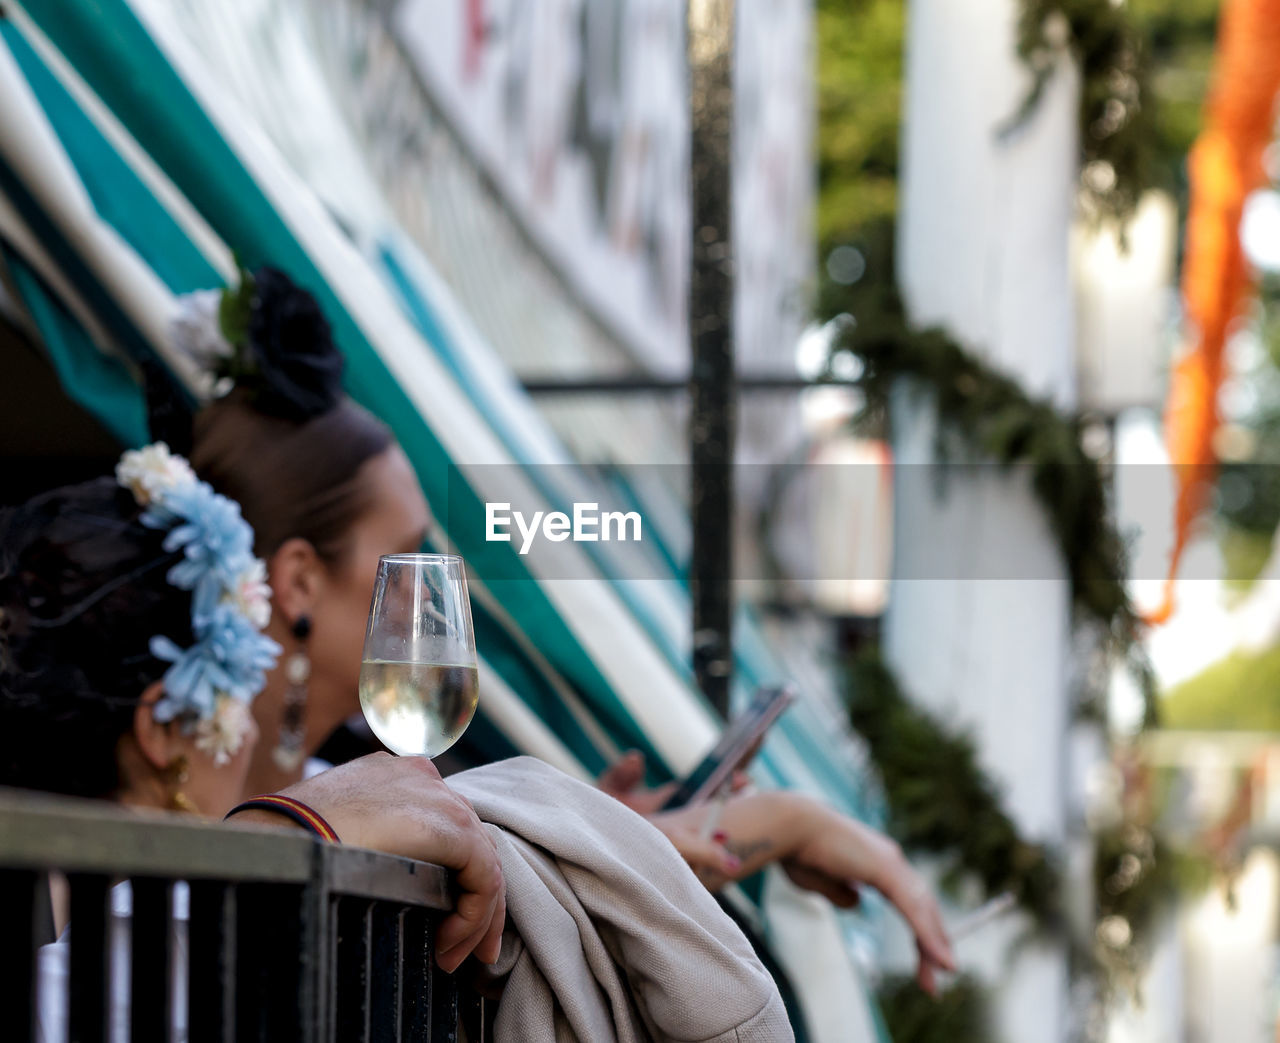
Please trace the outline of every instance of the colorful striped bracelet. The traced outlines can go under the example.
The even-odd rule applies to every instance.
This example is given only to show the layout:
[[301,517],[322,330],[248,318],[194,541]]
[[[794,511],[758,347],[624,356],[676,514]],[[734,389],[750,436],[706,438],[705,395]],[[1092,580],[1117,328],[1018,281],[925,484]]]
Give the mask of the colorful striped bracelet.
[[260,809],[275,812],[288,818],[320,838],[333,843],[341,843],[338,835],[324,818],[314,810],[305,804],[292,798],[276,794],[255,796],[237,805],[224,817],[224,821],[241,812],[253,809]]

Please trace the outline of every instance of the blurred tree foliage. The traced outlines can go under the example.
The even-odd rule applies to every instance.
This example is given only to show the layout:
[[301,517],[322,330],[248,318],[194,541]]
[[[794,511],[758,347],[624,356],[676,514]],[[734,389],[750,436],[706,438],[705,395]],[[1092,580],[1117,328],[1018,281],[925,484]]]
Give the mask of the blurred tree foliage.
[[[895,218],[906,15],[906,0],[817,0],[818,102],[818,203],[817,224],[820,258],[825,261],[834,247],[859,241]],[[1089,63],[1085,78],[1094,85],[1082,100],[1082,123],[1087,128],[1123,81],[1111,82],[1111,66],[1129,61],[1125,53],[1139,42],[1143,55],[1143,82],[1149,85],[1150,100],[1143,112],[1140,176],[1144,183],[1170,189],[1186,203],[1185,158],[1200,125],[1200,115],[1211,67],[1219,0],[1132,0],[1120,5],[1108,0],[1023,0],[1022,37],[1029,56],[1041,38],[1044,15],[1059,10],[1072,26],[1076,53]],[[1008,113],[993,113],[993,125],[1016,114],[1022,99],[1010,98]],[[878,275],[869,264],[868,276]]]
[[1092,955],[1104,972],[1103,982],[1108,990],[1123,989],[1139,1000],[1142,973],[1151,956],[1157,925],[1180,901],[1202,893],[1213,878],[1213,865],[1205,853],[1169,843],[1154,826],[1149,812],[1137,820],[1125,820],[1095,833],[1094,883],[1097,905],[1097,922]]
[[1219,0],[1128,0],[1126,7],[1148,50],[1151,90],[1155,103],[1153,126],[1154,131],[1153,182],[1172,191],[1185,209],[1186,197],[1186,156],[1201,126],[1203,105],[1208,88],[1216,37]]
[[1213,664],[1194,676],[1171,689],[1162,701],[1162,725],[1169,728],[1197,730],[1280,731],[1280,647],[1273,647],[1259,652],[1236,652]]
[[816,33],[818,52],[818,172],[819,192],[817,224],[818,242],[828,248],[857,238],[868,225],[896,217],[900,110],[903,87],[903,55],[906,14],[904,0],[817,0]]
[[1154,185],[1152,167],[1155,155],[1154,108],[1145,38],[1126,5],[1106,0],[1022,0],[1018,29],[1018,53],[1032,74],[1031,86],[1013,119],[1006,124],[1004,132],[1014,129],[1033,113],[1046,87],[1059,70],[1069,53],[1080,75],[1079,132],[1081,201],[1087,217],[1124,220],[1134,212],[1142,194]]
[[1276,530],[1280,523],[1280,274],[1272,273],[1261,279],[1258,297],[1242,339],[1234,342],[1224,413],[1226,425],[1217,443],[1221,464],[1217,477],[1216,514],[1222,524],[1218,538],[1226,569],[1228,586],[1243,595],[1270,563]]

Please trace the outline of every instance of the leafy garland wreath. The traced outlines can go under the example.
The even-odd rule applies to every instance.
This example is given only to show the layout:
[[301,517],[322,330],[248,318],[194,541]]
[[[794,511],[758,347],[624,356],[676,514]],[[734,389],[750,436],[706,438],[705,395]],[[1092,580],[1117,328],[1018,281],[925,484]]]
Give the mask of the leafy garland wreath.
[[[1138,643],[1140,621],[1125,590],[1125,545],[1111,518],[1103,468],[1082,449],[1082,418],[1060,412],[1049,400],[1030,397],[1016,381],[978,360],[940,329],[911,330],[895,290],[881,287],[880,308],[858,309],[858,322],[842,324],[831,351],[851,353],[861,362],[858,384],[868,400],[859,421],[887,422],[889,389],[903,378],[934,393],[939,425],[939,457],[945,460],[960,452],[1029,470],[1031,490],[1044,511],[1068,574],[1075,622],[1090,627],[1106,660],[1127,662],[1145,698],[1147,725],[1155,722],[1155,692],[1151,669]],[[949,877],[974,874],[987,895],[1012,889],[1038,929],[1061,929],[1060,882],[1051,851],[1025,841],[1002,807],[999,792],[979,766],[970,741],[954,734],[909,700],[879,657],[863,656],[850,664],[850,720],[874,750],[885,785],[893,831],[907,848],[950,856]],[[1154,136],[1148,73],[1142,40],[1123,7],[1108,0],[1022,0],[1017,51],[1033,75],[1032,87],[999,133],[1012,135],[1030,118],[1067,51],[1081,71],[1080,130],[1082,203],[1087,217],[1123,225],[1149,186]],[[881,992],[885,1013],[908,1038],[926,1038],[937,1021],[912,990],[892,985]],[[986,1038],[981,990],[971,982],[964,1021],[972,1038]],[[1100,847],[1096,872],[1104,875],[1132,846],[1113,837]],[[1132,895],[1163,890],[1158,869],[1148,853]],[[828,320],[850,311],[847,291],[821,309]],[[957,815],[938,814],[949,794]],[[1095,966],[1097,951],[1073,956]],[[956,1040],[952,1024],[944,1037]]]
[[1034,80],[1020,106],[1000,130],[1001,135],[1013,134],[1033,114],[1065,53],[1073,56],[1081,76],[1079,123],[1082,198],[1086,214],[1095,219],[1112,219],[1121,225],[1134,212],[1143,192],[1152,186],[1155,129],[1148,57],[1142,37],[1125,6],[1112,0],[1022,0],[1017,33],[1018,55],[1031,72]]

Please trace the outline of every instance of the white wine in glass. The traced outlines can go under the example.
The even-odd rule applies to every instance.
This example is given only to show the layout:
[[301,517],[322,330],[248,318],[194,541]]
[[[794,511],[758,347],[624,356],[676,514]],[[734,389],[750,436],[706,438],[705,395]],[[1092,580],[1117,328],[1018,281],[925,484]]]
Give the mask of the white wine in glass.
[[475,645],[465,574],[461,558],[448,555],[411,554],[384,556],[380,559],[366,635],[358,692],[366,719],[378,739],[397,754],[435,757],[452,746],[471,723],[478,701],[478,677]]

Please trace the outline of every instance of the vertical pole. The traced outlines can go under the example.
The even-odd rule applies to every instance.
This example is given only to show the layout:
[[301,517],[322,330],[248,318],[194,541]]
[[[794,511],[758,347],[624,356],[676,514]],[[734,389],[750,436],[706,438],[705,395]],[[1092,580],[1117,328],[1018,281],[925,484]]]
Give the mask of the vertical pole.
[[736,392],[733,333],[734,293],[731,194],[733,99],[734,0],[688,0],[688,48],[691,107],[691,216],[692,242],[689,313],[692,364],[690,385],[691,495],[693,537],[690,581],[693,617],[693,665],[698,685],[722,715],[727,715],[732,664],[731,620],[733,492],[732,470],[734,447]]

